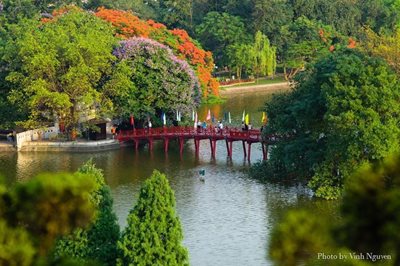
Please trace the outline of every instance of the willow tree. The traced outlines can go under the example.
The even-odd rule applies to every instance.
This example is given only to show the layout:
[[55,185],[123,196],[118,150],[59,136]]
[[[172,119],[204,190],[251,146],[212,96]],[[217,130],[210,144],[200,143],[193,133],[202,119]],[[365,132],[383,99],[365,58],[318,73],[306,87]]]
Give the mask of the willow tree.
[[118,246],[121,254],[117,265],[188,265],[188,252],[186,248],[182,246],[183,235],[180,222],[175,211],[175,199],[173,190],[169,186],[167,178],[158,171],[154,171],[152,175],[145,183],[141,189],[137,204],[128,216],[128,225],[123,234]]
[[270,42],[267,37],[259,31],[255,34],[255,41],[253,49],[254,55],[254,64],[253,66],[254,72],[257,76],[264,75],[269,76],[274,75],[276,68],[276,47],[271,46]]

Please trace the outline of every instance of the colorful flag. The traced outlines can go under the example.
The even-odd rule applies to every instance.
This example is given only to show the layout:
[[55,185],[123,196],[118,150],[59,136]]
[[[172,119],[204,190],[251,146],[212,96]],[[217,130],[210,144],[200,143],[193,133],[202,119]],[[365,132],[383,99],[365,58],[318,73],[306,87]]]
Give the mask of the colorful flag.
[[194,127],[196,130],[198,122],[198,118],[197,111],[194,117]]
[[268,123],[267,122],[267,117],[265,112],[262,113],[262,118],[261,122],[264,124]]
[[245,122],[245,109],[243,112],[242,118],[242,122]]
[[229,111],[228,113],[228,120],[231,125],[231,115]]
[[207,121],[211,119],[211,113],[209,108],[208,113],[206,119]]
[[166,125],[166,115],[167,114],[163,113],[163,125]]
[[192,121],[196,120],[195,119],[195,112],[193,108],[192,113]]
[[249,125],[250,119],[249,114],[246,114],[245,119],[245,124]]

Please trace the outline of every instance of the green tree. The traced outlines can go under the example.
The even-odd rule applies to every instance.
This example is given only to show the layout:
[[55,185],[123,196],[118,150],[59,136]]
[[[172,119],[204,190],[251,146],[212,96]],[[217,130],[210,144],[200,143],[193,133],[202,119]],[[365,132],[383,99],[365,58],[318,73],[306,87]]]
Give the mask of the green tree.
[[251,37],[246,33],[244,24],[239,17],[231,15],[227,13],[209,12],[204,18],[203,22],[196,27],[196,33],[202,44],[207,50],[211,50],[213,52],[217,65],[221,67],[229,65],[227,53],[227,49],[230,45],[238,43],[246,43]]
[[285,25],[281,29],[281,43],[283,43],[280,52],[280,61],[284,69],[285,78],[288,80],[292,80],[297,73],[305,68],[306,64],[314,62],[320,57],[329,53],[329,48],[332,43],[333,36],[331,28],[315,21],[310,20],[305,17],[300,17],[290,24]]
[[253,49],[254,51],[254,62],[253,66],[254,70],[253,70],[256,75],[265,75],[269,76],[274,75],[276,68],[276,48],[271,46],[269,41],[267,37],[259,31],[255,34],[255,41]]
[[32,265],[36,251],[31,240],[29,236],[25,230],[20,228],[10,228],[4,220],[0,218],[0,265],[21,266],[28,266]]
[[[3,230],[0,238],[7,241],[11,244],[20,246],[14,248],[14,255],[21,253],[21,259],[28,261],[35,253],[35,260],[39,258],[45,258],[49,253],[57,237],[68,234],[77,227],[84,227],[92,220],[93,216],[92,205],[89,199],[90,194],[94,187],[94,184],[88,176],[81,174],[42,174],[25,183],[18,183],[8,190],[1,193],[1,203],[2,207],[1,218],[7,223],[2,225]],[[12,251],[9,255],[3,254],[0,260],[11,259]],[[27,234],[29,237],[29,241],[25,241]],[[11,230],[5,230],[6,226]],[[10,235],[2,235],[6,233]]]
[[392,34],[388,34],[384,33],[378,34],[373,31],[369,28],[364,28],[364,40],[361,45],[364,50],[371,55],[383,58],[396,72],[399,76],[400,72],[400,29],[396,29]]
[[276,262],[276,265],[295,266],[300,262],[314,259],[318,253],[324,252],[328,255],[333,243],[330,233],[329,221],[324,217],[319,217],[312,215],[306,210],[292,210],[287,213],[281,222],[274,227],[269,244],[269,254],[272,260]]
[[154,171],[151,177],[146,181],[141,189],[138,201],[134,208],[130,213],[128,217],[128,225],[123,234],[118,246],[121,253],[118,265],[189,265],[188,253],[181,243],[183,236],[180,222],[175,212],[175,197],[166,177],[158,171]]
[[104,265],[115,265],[117,257],[117,242],[119,238],[120,230],[117,222],[117,218],[112,208],[112,199],[109,187],[105,183],[102,171],[95,167],[94,163],[90,160],[81,167],[77,172],[87,175],[94,180],[96,184],[96,188],[91,194],[91,200],[96,210],[96,215],[94,220],[87,229],[77,229],[71,234],[57,241],[55,249],[55,257],[72,257],[77,258],[81,261],[89,260],[90,261],[95,261]]
[[292,91],[282,95],[276,96],[266,106],[269,122],[264,134],[274,133],[280,136],[271,154],[271,160],[262,164],[260,168],[264,177],[286,178],[295,177],[308,183],[318,197],[335,198],[339,196],[345,180],[350,176],[351,172],[365,162],[381,159],[399,149],[399,100],[400,94],[398,78],[382,60],[369,57],[359,52],[348,49],[344,49],[321,59],[298,79],[296,88]]
[[26,106],[29,112],[29,120],[24,122],[27,127],[32,127],[57,120],[63,121],[69,130],[77,126],[79,119],[93,113],[99,118],[104,110],[111,109],[111,102],[103,96],[100,88],[105,75],[111,68],[114,57],[111,53],[115,40],[110,26],[89,13],[78,11],[71,11],[43,25],[31,23],[24,23],[15,29],[15,39],[10,39],[5,49],[9,51],[6,56],[5,61],[10,64],[10,72],[6,79],[13,84],[13,89],[8,98],[22,106]]
[[[280,223],[275,226],[272,233],[269,249],[269,254],[277,265],[299,265],[299,263],[306,265],[352,265],[356,266],[381,265],[399,265],[400,256],[399,237],[400,202],[399,198],[400,192],[400,156],[395,154],[373,164],[365,164],[353,174],[346,184],[343,196],[340,201],[340,219],[331,219],[328,215],[314,216],[311,209],[303,210],[289,211]],[[317,257],[320,253],[339,255],[339,253],[347,255],[347,258],[328,260]],[[367,257],[367,253],[372,254],[390,255],[390,258],[374,261]],[[365,260],[353,259],[348,254],[364,254]]]
[[287,1],[275,0],[270,1],[260,0],[254,0],[254,5],[252,15],[252,23],[255,31],[260,31],[267,35],[273,45],[279,47],[283,45],[281,42],[280,31],[282,27],[288,24],[292,21],[293,11],[291,7]]
[[400,237],[398,233],[400,228],[400,156],[390,156],[382,162],[371,165],[366,165],[355,173],[353,177],[346,185],[342,202],[341,211],[343,218],[342,224],[337,230],[337,235],[340,243],[346,245],[356,252],[364,253],[369,252],[376,254],[387,254],[393,256],[393,265],[399,265],[400,261]]
[[254,62],[254,48],[252,45],[248,44],[235,44],[228,47],[228,53],[230,64],[230,68],[236,70],[236,75],[240,80],[242,77],[244,71],[247,75],[248,75],[252,73],[253,66]]

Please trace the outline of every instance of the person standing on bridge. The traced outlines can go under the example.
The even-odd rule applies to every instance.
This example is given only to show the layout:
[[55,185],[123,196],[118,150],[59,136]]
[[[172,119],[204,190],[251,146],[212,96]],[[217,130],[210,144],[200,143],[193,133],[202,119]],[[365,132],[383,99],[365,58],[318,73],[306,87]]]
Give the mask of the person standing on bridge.
[[221,134],[223,130],[223,125],[221,121],[218,121],[218,129]]
[[149,133],[151,132],[152,124],[150,118],[148,121],[148,125]]

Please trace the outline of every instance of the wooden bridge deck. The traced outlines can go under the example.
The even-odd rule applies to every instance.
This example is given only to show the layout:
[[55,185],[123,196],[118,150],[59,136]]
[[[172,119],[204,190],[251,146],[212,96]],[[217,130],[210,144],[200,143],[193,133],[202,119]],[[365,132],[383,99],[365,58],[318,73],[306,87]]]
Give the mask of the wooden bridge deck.
[[[164,149],[166,153],[168,152],[169,140],[178,139],[180,150],[180,154],[182,155],[184,143],[185,140],[192,139],[194,140],[196,154],[198,157],[200,145],[200,140],[209,139],[212,158],[215,158],[216,150],[216,142],[225,139],[228,157],[232,157],[232,143],[235,141],[242,141],[243,145],[243,152],[250,162],[251,144],[260,142],[262,145],[263,155],[263,159],[267,158],[266,149],[267,151],[266,145],[262,142],[260,130],[253,130],[243,131],[237,128],[224,128],[223,130],[219,130],[209,127],[205,129],[201,128],[187,127],[164,127],[162,128],[141,129],[129,130],[121,130],[117,136],[117,139],[122,142],[125,141],[133,141],[135,145],[135,149],[138,150],[139,141],[148,141],[150,151],[152,151],[154,140],[164,140]],[[248,145],[246,153],[246,143]]]

